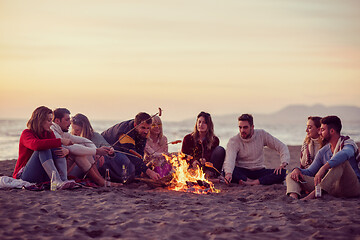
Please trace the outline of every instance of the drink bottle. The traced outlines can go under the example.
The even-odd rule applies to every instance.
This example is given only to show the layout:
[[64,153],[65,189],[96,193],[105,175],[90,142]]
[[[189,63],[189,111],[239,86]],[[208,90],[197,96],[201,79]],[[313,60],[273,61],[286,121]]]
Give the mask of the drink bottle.
[[319,184],[315,186],[315,198],[321,198],[321,188]]
[[57,189],[57,184],[56,173],[53,169],[52,173],[50,185],[50,190],[52,191],[56,191]]
[[106,169],[105,178],[105,187],[110,187],[111,185],[110,173],[108,168]]
[[128,177],[127,170],[125,165],[122,165],[122,180],[124,184],[125,184],[128,179]]

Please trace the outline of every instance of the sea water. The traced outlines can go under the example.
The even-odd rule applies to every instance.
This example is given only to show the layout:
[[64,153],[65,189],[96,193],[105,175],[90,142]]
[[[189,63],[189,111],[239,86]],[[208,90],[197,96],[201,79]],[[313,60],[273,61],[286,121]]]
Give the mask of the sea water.
[[[0,119],[0,160],[18,159],[18,152],[19,140],[21,133],[26,127],[27,120],[23,119]],[[283,142],[288,145],[301,145],[306,134],[305,131],[305,124],[288,124],[275,122],[277,123],[263,123],[255,125],[255,128],[259,128],[265,130]],[[169,122],[164,121],[163,124],[164,135],[167,137],[168,141],[182,140],[184,136],[192,132],[195,124],[195,120],[193,121]],[[216,122],[214,119],[214,126],[215,134],[220,138],[220,145],[226,148],[227,143],[230,138],[238,133],[238,128],[236,120],[232,123]],[[343,125],[342,135],[348,135],[355,141],[360,142],[360,122],[344,122]],[[118,122],[116,121],[98,121],[95,120],[91,122],[94,130],[100,133]],[[176,152],[181,150],[181,143],[173,145],[169,145],[169,152]]]

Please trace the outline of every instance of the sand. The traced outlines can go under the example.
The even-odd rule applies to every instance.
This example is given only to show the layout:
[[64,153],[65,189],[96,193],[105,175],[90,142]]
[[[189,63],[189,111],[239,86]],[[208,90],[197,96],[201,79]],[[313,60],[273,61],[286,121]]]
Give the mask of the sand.
[[[144,183],[133,183],[129,185],[115,189],[106,188],[66,190],[53,192],[47,191],[33,191],[16,189],[8,190],[0,190],[0,239],[157,239],[311,239],[360,239],[360,203],[359,198],[343,199],[326,195],[321,199],[306,201],[294,200],[285,195],[286,186],[280,184],[269,186],[247,186],[216,184],[221,193],[205,195],[170,191],[162,188],[152,189]],[[0,161],[0,175],[10,176],[16,160]],[[279,158],[276,152],[266,149],[266,157],[269,168],[279,166]],[[300,146],[289,146],[291,157],[290,169],[298,165]]]

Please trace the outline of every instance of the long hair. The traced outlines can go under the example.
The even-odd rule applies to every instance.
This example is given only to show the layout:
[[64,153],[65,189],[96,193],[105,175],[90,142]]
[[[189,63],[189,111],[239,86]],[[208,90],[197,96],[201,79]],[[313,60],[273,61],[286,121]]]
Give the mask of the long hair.
[[[80,135],[80,136],[89,139],[90,141],[93,136],[94,132],[94,131],[92,127],[88,118],[84,115],[80,113],[79,113],[74,116],[73,116],[71,120],[72,124],[80,126],[82,129]],[[74,130],[72,128],[72,134],[74,134]]]
[[[316,116],[310,116],[309,115],[308,120],[312,120],[313,121],[316,128],[320,128],[321,124],[321,119],[323,118]],[[308,136],[307,135],[304,141],[308,144],[310,143],[311,138]],[[320,137],[319,141],[320,139],[320,144],[322,148],[323,145],[323,143]]]
[[160,117],[156,116],[154,116],[152,121],[152,125],[158,125],[160,130],[160,132],[157,137],[158,141],[160,141],[162,139],[163,135],[162,121],[161,121]]
[[204,117],[205,121],[207,125],[206,140],[207,143],[206,148],[210,150],[215,140],[214,130],[214,126],[210,114],[202,111],[198,114],[195,125],[194,130],[192,134],[195,142],[195,145],[200,139],[199,140],[200,135],[199,132],[197,128],[197,122],[200,117]]
[[44,122],[48,120],[48,114],[53,114],[53,111],[50,109],[44,106],[40,106],[33,111],[32,115],[28,121],[27,124],[28,129],[32,131],[39,137],[41,137],[44,130],[43,125]]

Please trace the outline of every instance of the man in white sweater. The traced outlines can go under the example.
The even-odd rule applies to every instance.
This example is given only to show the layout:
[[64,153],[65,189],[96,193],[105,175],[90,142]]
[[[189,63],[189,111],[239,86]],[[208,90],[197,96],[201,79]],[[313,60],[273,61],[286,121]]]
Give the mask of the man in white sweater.
[[[289,162],[290,158],[290,154],[286,145],[272,135],[261,129],[254,129],[253,118],[251,114],[243,114],[238,118],[239,130],[241,132],[230,139],[227,145],[226,156],[223,167],[227,181],[241,184],[252,185],[269,185],[283,182],[286,176],[286,171],[285,169]],[[263,150],[264,146],[277,151],[280,155],[280,166],[274,169],[266,169],[264,163],[264,154]]]

